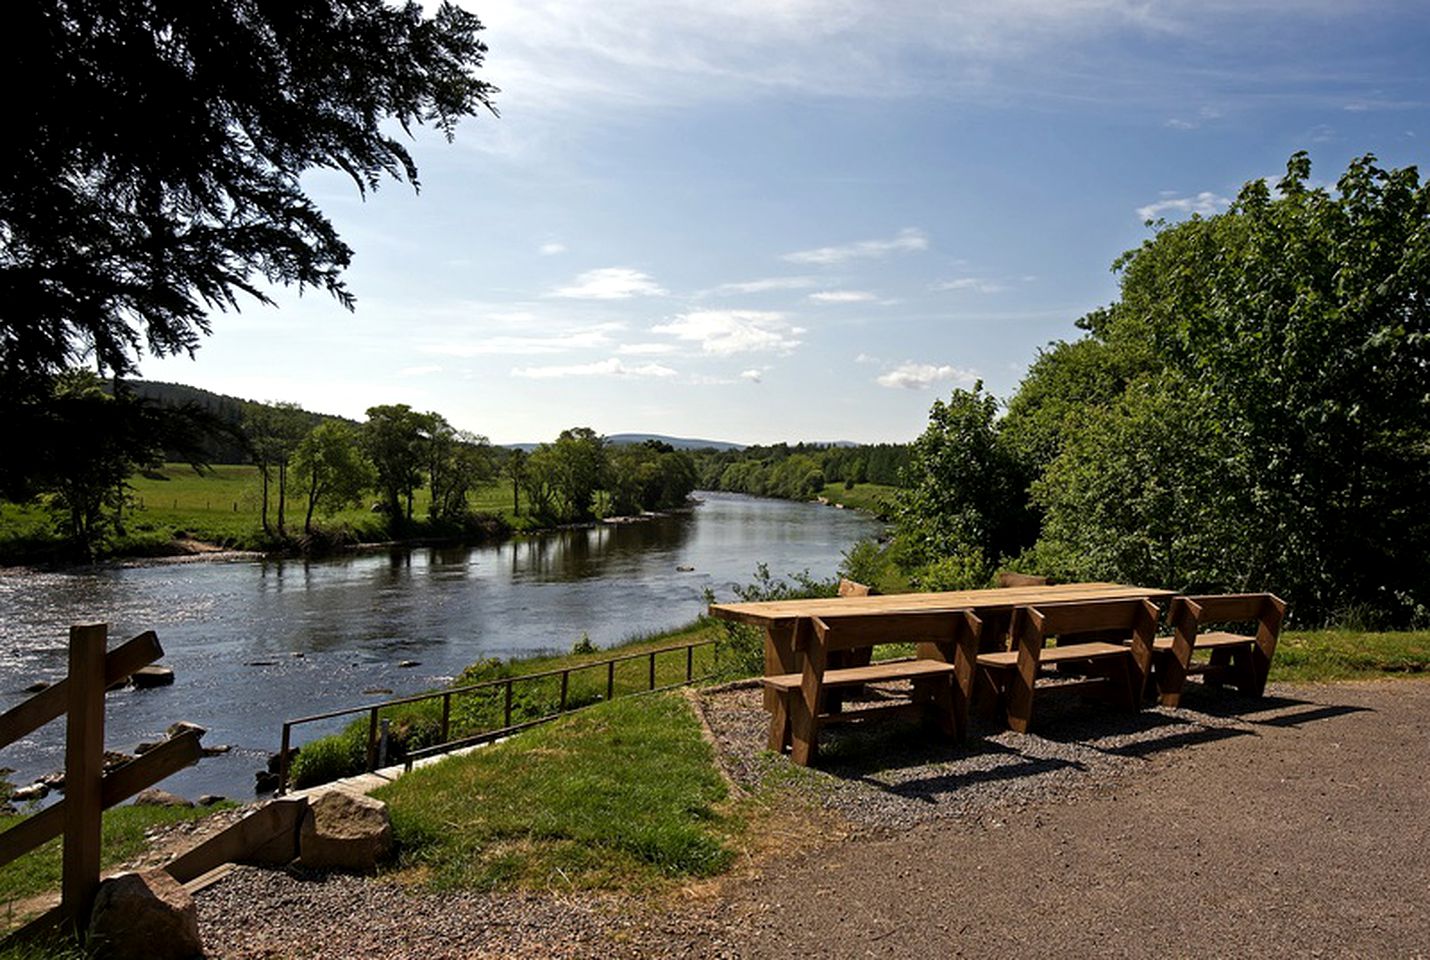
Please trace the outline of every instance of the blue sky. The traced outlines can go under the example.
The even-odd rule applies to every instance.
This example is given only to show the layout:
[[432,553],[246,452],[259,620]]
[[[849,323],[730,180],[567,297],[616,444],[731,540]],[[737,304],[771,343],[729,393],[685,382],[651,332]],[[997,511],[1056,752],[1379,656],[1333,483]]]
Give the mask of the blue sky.
[[406,402],[501,443],[549,439],[568,425],[736,440],[909,440],[922,430],[931,401],[977,379],[1007,398],[1042,344],[1076,335],[1074,320],[1117,295],[1111,260],[1151,235],[1143,220],[1219,212],[1245,181],[1280,174],[1293,151],[1310,150],[1315,179],[1332,183],[1352,157],[1373,151],[1386,166],[1425,165],[1430,119],[1430,3],[1027,0],[982,3],[774,2],[552,2],[465,3],[482,17],[501,117],[464,122],[453,145],[421,132],[412,147],[423,177],[420,195],[394,182],[363,201],[340,175],[312,174],[304,182],[357,254],[346,278],[359,303],[351,315],[322,294],[277,290],[278,306],[218,316],[197,357],[144,361],[143,375],[360,418],[370,404]]

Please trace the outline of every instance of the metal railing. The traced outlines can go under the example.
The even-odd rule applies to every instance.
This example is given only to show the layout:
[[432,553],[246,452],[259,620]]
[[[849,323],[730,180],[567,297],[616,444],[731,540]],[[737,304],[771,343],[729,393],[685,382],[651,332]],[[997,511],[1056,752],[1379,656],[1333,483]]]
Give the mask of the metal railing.
[[[602,702],[608,702],[616,697],[616,664],[640,660],[648,661],[645,687],[627,695],[667,690],[715,678],[718,674],[713,671],[698,677],[694,675],[695,649],[706,646],[715,647],[717,640],[709,639],[597,660],[556,669],[517,675],[325,712],[288,720],[282,725],[277,794],[284,794],[289,786],[293,727],[367,713],[368,723],[365,745],[365,772],[372,772],[380,766],[380,713],[390,708],[440,699],[442,704],[438,743],[406,752],[405,762],[408,767],[417,759],[500,738],[594,704],[569,705],[570,678],[573,673],[605,669],[605,694]],[[451,739],[452,698],[498,689],[503,691],[502,724],[497,727]],[[517,685],[553,678],[560,677],[556,711],[513,723],[514,691]],[[657,686],[657,656],[681,651],[685,653],[684,679]]]

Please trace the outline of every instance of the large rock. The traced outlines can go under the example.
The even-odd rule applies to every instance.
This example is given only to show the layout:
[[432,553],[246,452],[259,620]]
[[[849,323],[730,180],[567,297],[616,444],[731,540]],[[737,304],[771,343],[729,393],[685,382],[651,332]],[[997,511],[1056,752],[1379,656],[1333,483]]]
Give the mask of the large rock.
[[141,872],[121,874],[101,882],[89,924],[89,936],[99,955],[114,960],[185,960],[203,955],[203,945],[199,935],[196,908],[188,892],[163,870],[149,869]]
[[194,804],[185,798],[159,788],[153,787],[140,791],[133,801],[136,806],[153,806],[183,808],[191,808]]
[[393,852],[392,828],[386,805],[378,800],[337,790],[331,790],[311,799],[300,831],[299,844],[300,860],[304,867],[321,870],[334,869],[369,873]]
[[145,689],[163,686],[172,685],[175,681],[174,671],[169,667],[151,665],[138,668],[132,675],[131,679],[133,684],[136,688]]

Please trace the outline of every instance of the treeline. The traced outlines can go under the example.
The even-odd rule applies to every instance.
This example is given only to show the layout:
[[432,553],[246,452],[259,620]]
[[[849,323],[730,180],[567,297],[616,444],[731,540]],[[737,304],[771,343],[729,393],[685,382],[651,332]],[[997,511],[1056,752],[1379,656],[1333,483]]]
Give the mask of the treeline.
[[1280,183],[1250,182],[1225,214],[1158,227],[1155,237],[1119,259],[1121,298],[1079,320],[1084,336],[1043,349],[1005,410],[979,387],[934,404],[927,431],[914,443],[896,509],[895,559],[916,583],[929,588],[983,584],[1000,564],[1075,580],[1112,580],[1194,591],[1273,590],[1290,601],[1297,620],[1381,626],[1430,622],[1430,194],[1414,169],[1383,170],[1369,156],[1353,162],[1332,191],[1309,187],[1310,161],[1297,153]]
[[826,485],[842,483],[851,488],[857,483],[896,484],[908,457],[908,445],[878,444],[852,447],[801,443],[792,446],[782,443],[768,446],[752,446],[741,449],[701,454],[700,488],[791,499],[810,499],[820,494]]

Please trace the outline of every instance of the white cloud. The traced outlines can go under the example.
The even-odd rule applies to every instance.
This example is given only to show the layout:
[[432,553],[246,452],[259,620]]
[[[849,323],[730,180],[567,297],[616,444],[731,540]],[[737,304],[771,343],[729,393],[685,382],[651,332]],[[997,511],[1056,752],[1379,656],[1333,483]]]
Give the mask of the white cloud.
[[762,382],[763,371],[759,369],[750,369],[742,371],[739,375],[740,378],[754,383],[758,383]]
[[612,358],[585,364],[541,366],[511,369],[511,376],[532,379],[551,379],[573,377],[602,376],[663,379],[677,376],[677,370],[653,362],[631,367],[617,358]]
[[663,355],[676,352],[678,348],[674,344],[650,342],[623,344],[617,348],[617,353],[623,355],[641,356],[646,355]]
[[974,371],[964,370],[948,365],[923,364],[914,362],[905,363],[877,377],[875,382],[884,387],[911,389],[925,389],[938,382],[949,381],[969,385],[977,381],[979,375]]
[[940,282],[933,285],[933,289],[943,291],[971,290],[979,293],[988,294],[1003,292],[1007,289],[1006,285],[999,281],[973,277],[962,277],[951,280]]
[[892,253],[915,252],[928,249],[928,239],[924,232],[916,228],[904,228],[894,238],[870,240],[800,251],[784,255],[783,259],[790,262],[823,265],[839,264],[855,259],[882,258]]
[[876,365],[884,363],[879,358],[862,352],[855,357],[855,363],[868,364],[874,364]]
[[611,333],[625,328],[623,323],[611,322],[549,334],[525,336],[516,335],[474,336],[468,339],[452,340],[424,345],[419,349],[425,353],[459,357],[470,357],[482,355],[536,355],[561,353],[575,350],[606,348],[612,341]]
[[421,365],[407,367],[400,369],[396,374],[401,377],[411,377],[422,376],[441,372],[444,368],[439,365]]
[[1143,221],[1156,219],[1170,213],[1198,214],[1204,216],[1214,215],[1226,209],[1231,201],[1227,198],[1204,190],[1193,197],[1167,197],[1147,205],[1137,208],[1137,216]]
[[651,327],[653,332],[669,334],[686,341],[699,342],[704,352],[719,355],[761,351],[786,353],[800,345],[799,335],[805,330],[787,322],[784,313],[773,311],[737,310],[702,310],[678,315],[673,321]]
[[560,242],[548,242],[542,244],[537,251],[542,255],[547,256],[557,255],[567,251],[566,245]]
[[824,304],[868,302],[876,300],[876,296],[872,293],[865,291],[820,291],[809,295],[808,299],[815,302]]
[[559,288],[551,292],[550,296],[579,299],[625,299],[637,296],[658,296],[667,293],[650,276],[638,270],[621,267],[598,268],[584,272],[577,277],[572,285]]
[[706,291],[702,291],[701,295],[713,294],[718,296],[767,292],[779,290],[788,290],[807,289],[818,285],[820,281],[814,276],[789,276],[766,278],[749,281],[725,283]]

